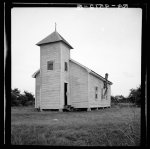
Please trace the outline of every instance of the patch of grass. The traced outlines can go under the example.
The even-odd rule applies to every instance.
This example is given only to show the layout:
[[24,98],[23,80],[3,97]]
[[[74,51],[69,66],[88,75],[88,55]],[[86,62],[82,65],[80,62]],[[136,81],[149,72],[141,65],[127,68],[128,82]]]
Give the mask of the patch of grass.
[[54,146],[52,145],[63,146],[136,146],[140,145],[140,108],[134,107],[114,107],[107,109],[97,111],[85,112],[49,112],[51,111],[45,112],[38,112],[34,111],[34,108],[12,108],[12,112],[11,139],[12,144],[49,145]]

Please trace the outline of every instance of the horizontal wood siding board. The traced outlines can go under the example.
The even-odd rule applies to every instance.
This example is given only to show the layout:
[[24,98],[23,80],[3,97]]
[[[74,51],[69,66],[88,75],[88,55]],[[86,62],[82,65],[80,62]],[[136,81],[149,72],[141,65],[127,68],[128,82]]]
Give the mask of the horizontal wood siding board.
[[72,106],[75,108],[88,108],[88,102],[86,101],[87,102],[82,102],[82,105],[81,102],[77,103],[76,102],[72,103]]
[[86,102],[87,102],[87,100],[83,100],[79,101],[81,100],[79,100],[71,102],[74,104],[77,103],[81,103],[81,102],[82,101],[82,103]]
[[47,101],[42,101],[41,105],[44,106],[44,105],[48,106],[59,105],[59,102],[55,101],[51,101],[45,100]]
[[60,107],[60,105],[58,104],[51,104],[53,105],[47,104],[43,104],[41,105],[42,109],[59,109]]

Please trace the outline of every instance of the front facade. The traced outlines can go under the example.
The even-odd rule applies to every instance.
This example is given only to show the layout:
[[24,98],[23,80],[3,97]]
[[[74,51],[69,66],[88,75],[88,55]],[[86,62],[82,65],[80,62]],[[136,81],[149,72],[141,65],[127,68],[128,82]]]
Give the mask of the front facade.
[[98,108],[99,107],[110,107],[111,105],[110,101],[111,91],[111,87],[112,83],[111,82],[94,72],[90,69],[82,65],[75,61],[70,58],[70,50],[73,49],[71,45],[55,30],[55,31],[37,44],[40,48],[40,69],[34,73],[32,77],[35,78],[35,108],[46,109],[57,109],[62,110],[65,106],[70,105],[75,108],[85,108],[89,109],[94,107]]

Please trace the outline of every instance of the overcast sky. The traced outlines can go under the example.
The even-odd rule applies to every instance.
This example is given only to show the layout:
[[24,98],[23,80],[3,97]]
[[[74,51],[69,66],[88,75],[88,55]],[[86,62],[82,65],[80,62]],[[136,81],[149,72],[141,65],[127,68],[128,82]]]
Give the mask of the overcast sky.
[[19,88],[22,92],[26,90],[35,94],[35,79],[31,77],[36,70],[40,68],[40,47],[36,46],[35,44],[50,34],[55,30],[55,21],[57,24],[57,30],[70,44],[74,49],[71,50],[71,58],[91,69],[104,77],[106,72],[109,74],[108,79],[113,82],[112,89],[112,95],[119,95],[128,96],[130,89],[138,87],[141,83],[141,39],[142,17],[142,10],[138,8],[100,8],[94,9],[86,8],[82,9],[72,8],[13,8],[11,13],[12,17],[11,28],[11,35],[12,64],[12,88]]

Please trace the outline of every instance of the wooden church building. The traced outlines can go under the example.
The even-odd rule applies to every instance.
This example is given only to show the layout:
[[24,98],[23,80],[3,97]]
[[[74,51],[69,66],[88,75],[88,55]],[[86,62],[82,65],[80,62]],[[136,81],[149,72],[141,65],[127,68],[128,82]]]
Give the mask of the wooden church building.
[[35,72],[32,76],[35,80],[35,108],[44,109],[58,109],[60,112],[68,106],[75,108],[86,108],[88,111],[92,108],[107,107],[111,107],[111,88],[112,82],[108,81],[108,74],[106,73],[104,78],[90,69],[83,65],[70,58],[70,50],[74,48],[57,32],[55,26],[55,31],[45,38],[36,44],[40,47],[40,69]]

